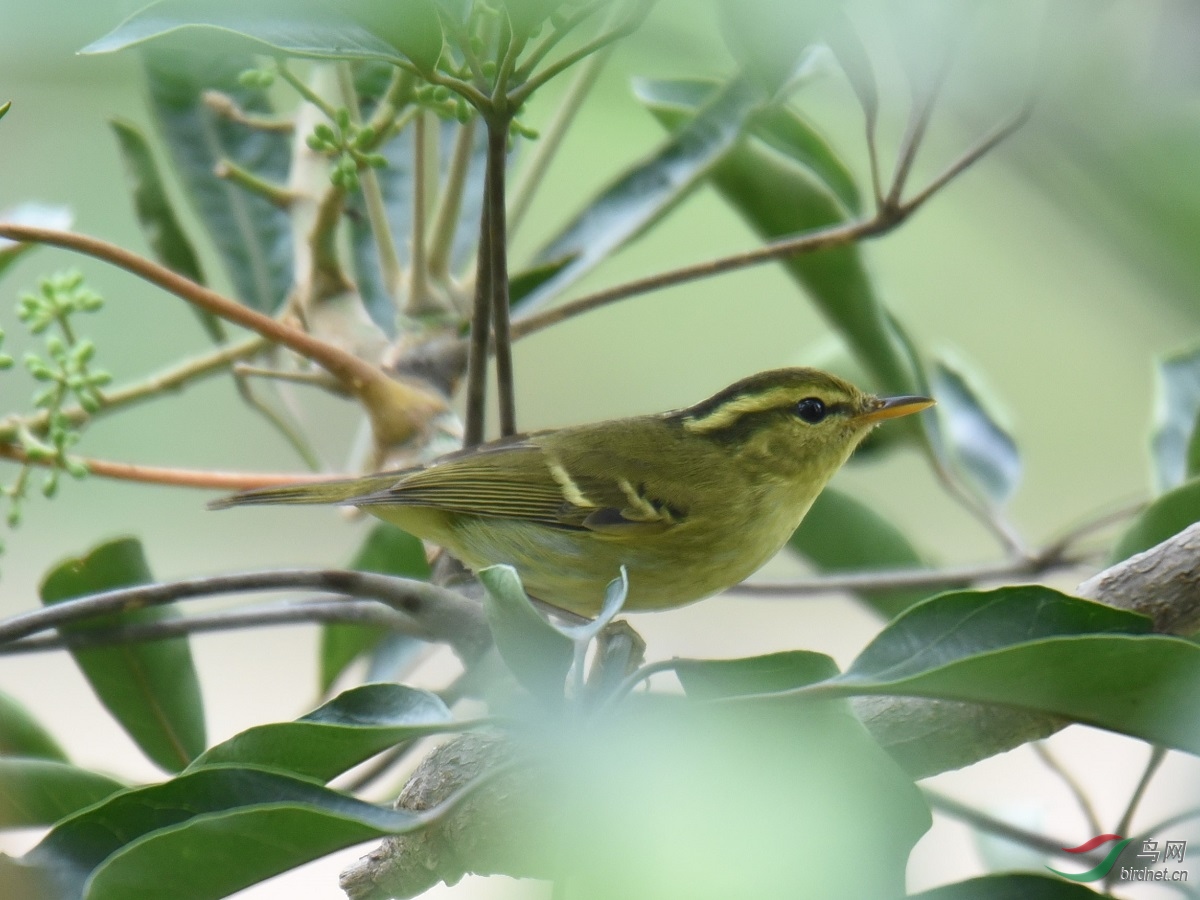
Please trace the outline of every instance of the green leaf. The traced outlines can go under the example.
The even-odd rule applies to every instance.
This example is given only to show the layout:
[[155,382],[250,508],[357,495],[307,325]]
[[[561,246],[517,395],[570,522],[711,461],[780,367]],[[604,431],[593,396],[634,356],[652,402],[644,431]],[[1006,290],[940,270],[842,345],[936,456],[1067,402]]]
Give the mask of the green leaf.
[[852,171],[835,152],[826,139],[813,125],[788,106],[771,106],[758,113],[752,121],[751,133],[772,148],[808,170],[832,192],[848,213],[857,214],[862,213],[862,200]]
[[718,7],[721,14],[721,34],[734,57],[765,92],[772,95],[789,81],[801,63],[804,53],[819,37],[823,24],[842,4],[836,0],[820,0],[798,3],[793,0],[722,0]]
[[1200,447],[1197,443],[1197,422],[1200,417],[1200,345],[1159,359],[1157,369],[1157,400],[1152,447],[1155,479],[1159,491],[1165,491],[1177,487],[1200,470]]
[[188,194],[217,249],[239,299],[252,308],[269,313],[279,309],[292,285],[292,235],[288,214],[268,200],[214,174],[215,167],[226,159],[271,183],[282,184],[287,181],[291,150],[289,137],[234,123],[204,104],[203,95],[208,89],[223,92],[249,114],[270,115],[271,106],[265,90],[239,84],[238,75],[253,65],[253,58],[179,47],[171,49],[149,48],[142,54],[152,113]]
[[[68,207],[29,202],[0,211],[0,222],[63,230],[69,229],[73,221],[73,214]],[[0,238],[0,275],[21,255],[32,248],[33,244],[16,242],[6,238]]]
[[825,654],[796,650],[745,658],[720,660],[681,659],[676,661],[674,670],[688,696],[697,699],[712,699],[731,696],[787,691],[834,677],[839,673],[836,663]]
[[[199,284],[205,284],[203,272],[194,250],[175,214],[146,138],[137,126],[123,119],[110,119],[110,125],[118,141],[124,163],[137,217],[146,240],[159,262],[168,268]],[[219,319],[210,313],[193,307],[203,326],[214,341],[220,342],[226,337]]]
[[0,758],[0,828],[20,828],[50,825],[125,788],[122,784],[108,777],[62,762],[45,759],[21,758]]
[[1015,441],[998,422],[981,392],[971,384],[960,368],[952,366],[944,360],[937,360],[930,374],[932,395],[938,402],[934,410],[940,423],[945,455],[950,463],[981,496],[995,506],[1002,506],[1017,488],[1021,473],[1021,463]]
[[500,656],[519,682],[533,694],[546,699],[562,699],[566,675],[573,661],[574,649],[573,642],[556,629],[535,609],[526,595],[515,568],[505,565],[496,565],[481,570],[478,575],[487,592],[484,601],[485,610],[495,643]]
[[528,38],[558,9],[566,4],[567,0],[501,0],[501,6],[506,13],[515,36]]
[[185,773],[167,782],[122,792],[58,824],[22,861],[51,874],[57,887],[52,900],[162,898],[164,885],[170,885],[170,895],[177,900],[215,899],[341,848],[370,839],[423,827],[423,818],[410,812],[376,807],[305,780],[274,772],[232,767],[212,767]]
[[[356,570],[426,580],[431,573],[421,540],[389,524],[380,523],[373,526],[349,567]],[[320,654],[320,685],[322,693],[328,691],[335,680],[359,656],[376,648],[389,633],[386,629],[355,625],[334,624],[323,627]],[[404,642],[417,646],[421,644],[419,640],[406,636],[398,636]]]
[[[847,343],[881,388],[899,394],[916,394],[917,378],[895,336],[886,310],[879,299],[856,246],[847,246],[793,256],[781,261],[788,274],[805,289],[818,308],[842,334]],[[846,221],[846,211],[831,189],[811,170],[756,139],[741,141],[712,168],[710,178],[715,187],[764,240],[774,240],[824,228]],[[680,102],[687,91],[678,82],[639,81],[636,96],[672,132],[695,120],[696,106]]]
[[1200,519],[1200,478],[1185,483],[1159,497],[1138,515],[1117,542],[1111,558],[1114,563],[1149,549],[1182,531]]
[[1200,645],[1178,638],[1149,634],[1149,619],[1035,585],[944,594],[916,606],[889,624],[843,674],[814,688],[818,694],[894,694],[1000,704],[1057,715],[1192,753],[1200,753],[1200,725],[1193,713],[1200,686]]
[[681,127],[652,156],[628,169],[598,195],[536,255],[536,266],[569,259],[559,272],[526,297],[521,305],[529,309],[544,303],[652,225],[692,191],[713,167],[735,148],[748,117],[761,102],[761,95],[744,81],[735,80],[715,92],[711,102],[697,111],[693,121]]
[[[100,700],[149,758],[168,771],[179,771],[205,749],[204,719],[199,685],[187,638],[173,638],[165,640],[70,651]],[[140,542],[132,538],[120,538],[98,546],[84,557],[66,560],[51,571],[42,582],[40,596],[46,605],[105,591],[153,582]],[[178,617],[176,610],[165,607],[154,607],[96,618],[60,629],[69,634],[100,627],[147,623]]]
[[402,5],[376,0],[346,0],[336,5],[309,0],[259,0],[253,3],[205,0],[163,0],[134,13],[112,31],[80,50],[84,54],[106,53],[121,50],[183,30],[202,29],[253,42],[258,53],[268,49],[290,56],[341,60],[372,59],[395,63],[407,59],[424,72],[432,69],[441,54],[442,40],[440,24],[431,0],[408,0]]
[[940,887],[909,896],[909,900],[1096,900],[1100,895],[1084,885],[1077,884],[1053,877],[1026,873],[1009,873],[974,878]]
[[[846,494],[826,487],[818,497],[787,545],[806,559],[821,572],[855,572],[876,569],[922,568],[927,564],[898,528],[865,505]],[[858,592],[856,596],[890,619],[931,593],[928,589],[895,588]]]
[[67,762],[67,756],[55,740],[23,705],[10,695],[0,691],[0,757],[15,756],[40,758],[60,762]]
[[434,694],[396,684],[366,684],[347,691],[296,721],[255,726],[211,748],[192,764],[192,769],[219,764],[248,765],[277,770],[324,782],[400,742],[444,731],[453,726],[453,717],[444,703]]

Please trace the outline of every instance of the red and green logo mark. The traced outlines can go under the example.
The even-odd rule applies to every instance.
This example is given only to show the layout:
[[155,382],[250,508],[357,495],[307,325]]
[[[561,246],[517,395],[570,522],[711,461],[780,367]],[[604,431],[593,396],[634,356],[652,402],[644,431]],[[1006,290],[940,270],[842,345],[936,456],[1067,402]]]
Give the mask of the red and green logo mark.
[[1123,838],[1119,835],[1110,833],[1099,835],[1074,848],[1063,848],[1066,853],[1086,853],[1103,844],[1115,841],[1116,843],[1102,862],[1092,869],[1081,873],[1068,873],[1046,866],[1050,871],[1066,879],[1076,882],[1087,882],[1101,879],[1108,875],[1121,853],[1133,838]]

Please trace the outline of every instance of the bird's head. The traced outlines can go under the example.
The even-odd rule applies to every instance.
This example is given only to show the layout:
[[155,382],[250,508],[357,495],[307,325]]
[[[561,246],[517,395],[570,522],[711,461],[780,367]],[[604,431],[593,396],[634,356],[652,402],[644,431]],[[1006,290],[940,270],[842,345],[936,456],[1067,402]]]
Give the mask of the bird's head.
[[789,479],[807,473],[828,478],[848,457],[865,436],[881,422],[921,411],[934,404],[933,399],[917,396],[878,398],[833,375],[811,368],[790,368],[763,372],[743,379],[695,406],[669,414],[686,432],[729,448],[749,464],[756,464]]

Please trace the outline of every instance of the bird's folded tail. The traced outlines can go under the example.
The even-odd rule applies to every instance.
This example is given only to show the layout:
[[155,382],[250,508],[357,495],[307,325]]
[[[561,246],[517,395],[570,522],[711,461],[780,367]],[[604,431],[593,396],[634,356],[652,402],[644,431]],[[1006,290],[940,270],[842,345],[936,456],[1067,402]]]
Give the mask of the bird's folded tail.
[[274,504],[337,504],[352,503],[356,498],[386,490],[396,484],[403,477],[401,472],[387,472],[362,477],[318,482],[306,482],[248,490],[211,501],[207,508],[217,510],[241,505]]

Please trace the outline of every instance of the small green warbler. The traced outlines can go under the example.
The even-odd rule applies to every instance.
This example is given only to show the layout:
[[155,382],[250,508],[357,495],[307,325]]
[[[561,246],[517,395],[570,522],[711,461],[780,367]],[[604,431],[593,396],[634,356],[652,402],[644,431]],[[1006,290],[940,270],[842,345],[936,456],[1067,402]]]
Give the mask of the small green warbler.
[[877,423],[927,409],[934,401],[924,397],[877,398],[830,374],[804,367],[763,372],[743,379],[695,407],[511,437],[450,454],[425,467],[349,479],[248,491],[214,502],[213,507],[275,503],[332,503],[353,505],[447,550],[474,569],[501,563],[515,566],[528,593],[546,603],[582,615],[595,615],[621,564],[628,568],[627,611],[673,608],[717,593],[754,573],[784,545],[827,482]]

